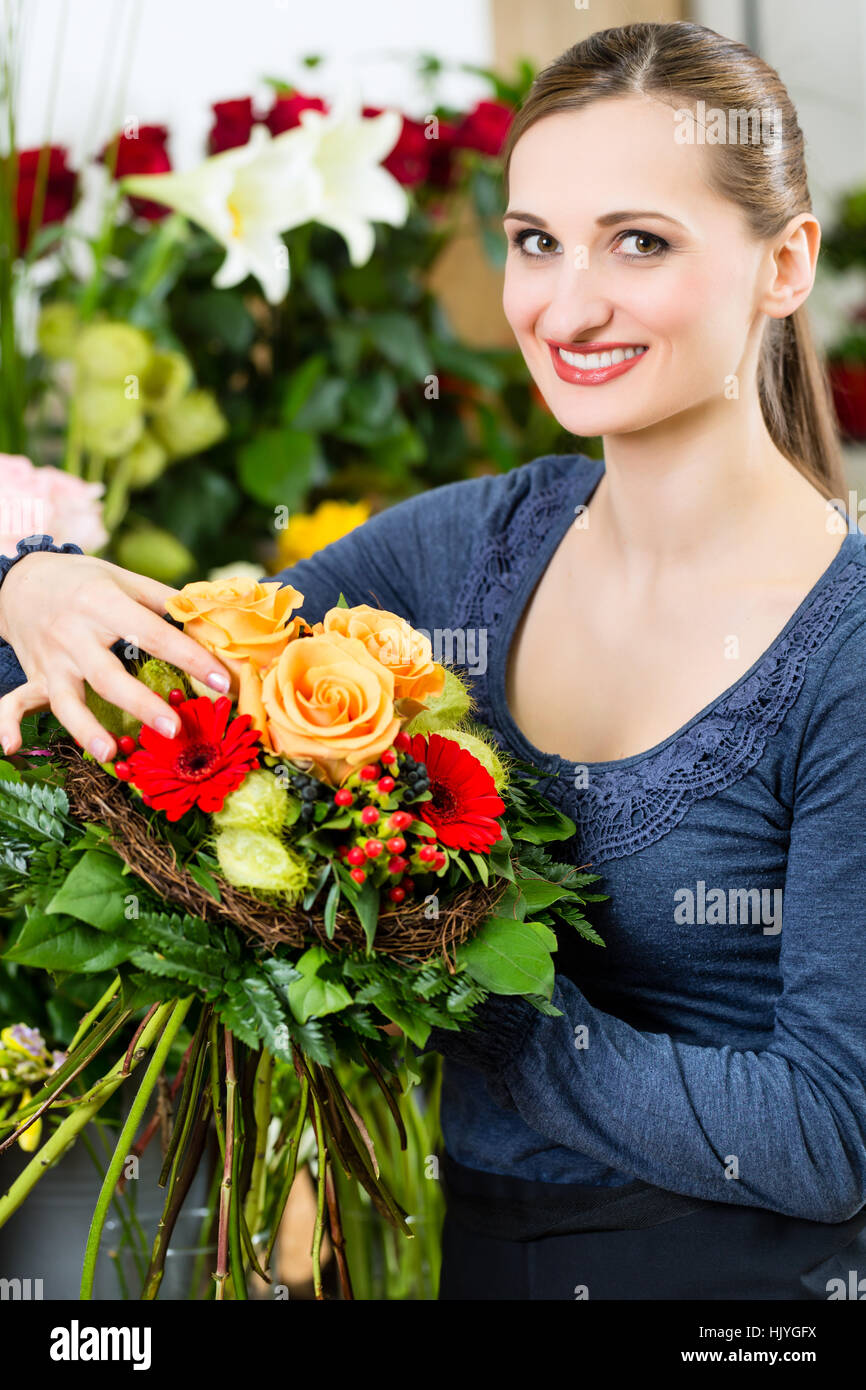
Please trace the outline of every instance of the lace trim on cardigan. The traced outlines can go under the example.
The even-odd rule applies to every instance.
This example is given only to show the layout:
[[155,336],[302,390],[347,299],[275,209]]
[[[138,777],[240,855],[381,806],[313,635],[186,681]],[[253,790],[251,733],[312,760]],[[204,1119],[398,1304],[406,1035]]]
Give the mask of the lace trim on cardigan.
[[[853,560],[820,589],[783,641],[767,653],[749,679],[740,683],[704,716],[658,750],[622,767],[588,767],[588,785],[575,788],[574,776],[583,765],[549,754],[539,769],[550,774],[541,784],[545,795],[576,822],[575,842],[582,863],[589,859],[595,864],[635,853],[661,838],[679,823],[695,801],[726,789],[759,762],[769,738],[777,732],[803,685],[809,657],[823,645],[852,596],[866,585],[866,566]],[[456,606],[458,624],[496,630],[532,556],[543,543],[552,520],[562,514],[562,484],[545,489],[522,509],[518,508],[506,529],[483,547],[462,588]],[[475,718],[491,726],[499,745],[508,750],[508,736],[495,726],[487,672],[481,674],[466,671],[476,703]]]

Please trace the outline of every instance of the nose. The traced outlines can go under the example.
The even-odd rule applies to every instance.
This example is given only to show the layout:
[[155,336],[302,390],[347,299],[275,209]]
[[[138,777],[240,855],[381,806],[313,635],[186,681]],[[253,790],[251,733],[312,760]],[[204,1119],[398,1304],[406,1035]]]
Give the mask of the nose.
[[604,291],[601,274],[586,260],[577,247],[572,257],[565,252],[555,275],[550,276],[546,282],[550,297],[547,304],[537,316],[541,336],[567,342],[585,337],[589,331],[604,328],[613,318],[614,306],[610,298]]

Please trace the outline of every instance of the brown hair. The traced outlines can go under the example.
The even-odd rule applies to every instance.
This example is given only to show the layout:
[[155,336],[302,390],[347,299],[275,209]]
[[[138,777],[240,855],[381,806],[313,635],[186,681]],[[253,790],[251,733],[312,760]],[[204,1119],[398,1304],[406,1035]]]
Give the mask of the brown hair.
[[[697,100],[722,111],[777,112],[781,114],[781,133],[774,122],[772,142],[740,140],[708,146],[710,162],[708,180],[714,191],[741,207],[753,235],[766,240],[778,235],[792,217],[812,209],[805,164],[803,136],[793,104],[777,72],[746,46],[694,22],[635,23],[596,32],[573,46],[537,74],[526,99],[512,121],[503,151],[505,190],[513,147],[522,134],[540,118],[557,112],[583,109],[595,100],[635,94],[648,95],[679,108],[693,109]],[[804,304],[784,319],[768,319],[760,351],[757,376],[760,402],[766,426],[776,446],[825,497],[843,498],[847,487],[836,419],[825,366],[816,351]]]

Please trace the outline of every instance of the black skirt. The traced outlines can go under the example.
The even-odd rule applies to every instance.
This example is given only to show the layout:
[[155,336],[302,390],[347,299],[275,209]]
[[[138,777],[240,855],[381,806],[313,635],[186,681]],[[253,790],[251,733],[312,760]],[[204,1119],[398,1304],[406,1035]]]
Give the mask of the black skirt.
[[845,1222],[832,1224],[799,1219],[764,1209],[683,1197],[636,1181],[619,1188],[533,1182],[464,1167],[446,1153],[440,1154],[440,1169],[446,1201],[439,1300],[823,1300],[866,1295],[866,1207]]

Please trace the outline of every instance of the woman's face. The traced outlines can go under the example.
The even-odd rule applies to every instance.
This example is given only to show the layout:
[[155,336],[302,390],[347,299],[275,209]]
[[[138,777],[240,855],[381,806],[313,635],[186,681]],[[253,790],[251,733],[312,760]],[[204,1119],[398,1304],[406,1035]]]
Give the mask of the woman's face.
[[[519,138],[511,157],[509,199],[504,224],[509,240],[502,305],[532,376],[554,416],[567,431],[587,437],[634,431],[731,394],[730,377],[751,371],[764,321],[757,307],[772,279],[772,256],[766,244],[750,238],[739,208],[710,191],[704,179],[711,148],[675,142],[674,108],[643,97],[601,100],[582,111],[557,113],[540,119]],[[611,369],[593,375],[591,362],[567,363],[554,343],[584,350],[580,357],[621,344]],[[616,362],[629,348],[645,350]]]

